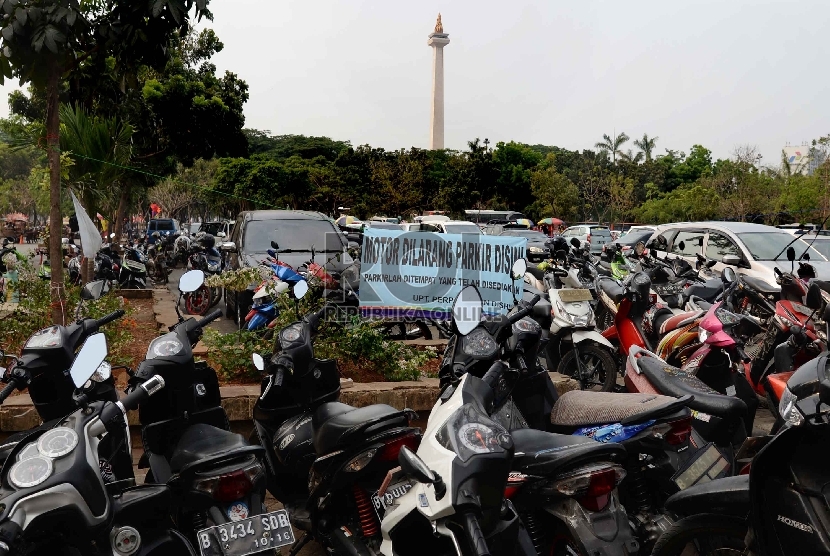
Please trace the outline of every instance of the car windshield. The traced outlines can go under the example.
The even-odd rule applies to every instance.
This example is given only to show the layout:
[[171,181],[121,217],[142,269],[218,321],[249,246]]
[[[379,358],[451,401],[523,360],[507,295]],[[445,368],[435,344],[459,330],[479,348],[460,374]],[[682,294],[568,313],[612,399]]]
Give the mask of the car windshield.
[[530,230],[506,230],[500,235],[507,236],[524,237],[528,239],[540,241],[545,241],[549,239],[546,235],[538,231]]
[[472,223],[468,224],[462,224],[448,224],[444,225],[446,233],[453,234],[480,234],[481,232],[478,226]]
[[751,233],[741,233],[737,235],[745,245],[754,259],[760,261],[772,261],[777,254],[777,260],[787,260],[786,253],[786,247],[791,243],[796,252],[796,258],[798,259],[806,249],[812,260],[819,261],[826,259],[801,239],[797,239],[793,242],[793,235],[783,232],[753,232]]
[[219,231],[224,231],[224,223],[220,222],[211,222],[207,223],[203,223],[200,228],[200,230],[212,235],[216,236]]
[[825,239],[819,239],[812,243],[812,248],[818,251],[823,255],[829,259],[830,259],[830,238]]
[[367,226],[371,228],[384,229],[401,231],[401,227],[396,224],[385,222],[380,222],[375,221],[367,223]]
[[174,225],[172,220],[157,220],[153,222],[151,228],[158,231],[174,231]]
[[281,220],[256,220],[248,222],[244,230],[243,243],[241,250],[247,253],[264,253],[271,248],[271,241],[276,241],[281,251],[302,251],[311,252],[312,245],[317,252],[324,250],[334,252],[341,250],[345,247],[342,235],[335,230],[331,223],[325,220],[295,219],[283,219]]
[[646,242],[650,238],[654,231],[636,231],[634,232],[630,232],[623,236],[618,239],[616,243],[624,245],[635,245],[638,241]]

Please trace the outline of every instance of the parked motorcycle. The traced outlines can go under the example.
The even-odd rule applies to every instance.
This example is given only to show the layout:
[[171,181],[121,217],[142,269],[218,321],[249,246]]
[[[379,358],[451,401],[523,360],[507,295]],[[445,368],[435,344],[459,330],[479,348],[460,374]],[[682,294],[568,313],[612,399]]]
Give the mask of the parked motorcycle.
[[[720,553],[790,555],[830,553],[830,512],[820,485],[830,483],[823,456],[827,450],[829,437],[830,379],[827,374],[828,353],[824,352],[818,357],[803,365],[790,377],[779,406],[779,412],[787,424],[755,455],[748,475],[714,481],[693,487],[670,498],[666,505],[681,519],[660,538],[653,552],[654,556],[680,555],[692,552],[700,554]],[[824,320],[830,319],[830,310],[825,309]]]
[[[400,411],[383,404],[357,408],[338,402],[340,383],[336,361],[315,359],[313,349],[313,339],[323,319],[333,308],[327,305],[279,331],[276,339],[279,351],[267,359],[254,355],[255,367],[268,373],[262,383],[262,393],[254,408],[255,430],[250,441],[263,445],[269,466],[268,489],[289,510],[293,525],[305,533],[294,550],[294,554],[313,537],[335,554],[369,554],[380,549],[379,518],[384,510],[410,488],[408,484],[389,489],[385,496],[377,493],[388,471],[395,467],[401,447],[418,448],[421,438],[419,429],[409,426],[409,420],[417,416],[410,410]],[[294,285],[294,296],[301,300],[308,291],[307,282],[301,281]]]
[[[206,325],[220,316],[222,311],[216,310],[200,320],[183,318],[166,334],[155,339],[148,348],[147,355],[129,382],[134,389],[153,377],[162,377],[167,387],[163,394],[142,405],[139,412],[144,452],[139,462],[139,468],[149,468],[145,482],[167,485],[175,496],[170,511],[181,531],[201,547],[203,554],[247,553],[293,542],[293,533],[286,519],[280,520],[279,512],[266,514],[264,503],[266,475],[262,447],[248,444],[242,436],[230,432],[227,416],[222,406],[216,372],[205,363],[195,363],[192,348],[199,340]],[[195,291],[203,284],[204,274],[200,271],[191,271],[180,277],[179,290],[184,293]]]
[[167,256],[164,247],[166,243],[166,238],[163,239],[159,232],[154,232],[153,235],[155,242],[147,246],[146,261],[147,272],[151,280],[157,284],[167,284],[169,275],[172,271],[167,262]]
[[[128,488],[115,488],[104,480],[99,469],[98,459],[99,443],[111,436],[128,436],[126,415],[164,387],[164,381],[155,376],[119,402],[87,402],[63,418],[56,426],[31,433],[15,447],[3,468],[0,495],[4,502],[0,508],[0,554],[117,554],[122,555],[179,554],[196,556],[193,548],[181,534],[174,530],[166,512],[173,495],[167,486],[147,485]],[[103,334],[93,334],[87,339],[68,372],[75,386],[80,389],[96,371],[107,356],[106,341]]]

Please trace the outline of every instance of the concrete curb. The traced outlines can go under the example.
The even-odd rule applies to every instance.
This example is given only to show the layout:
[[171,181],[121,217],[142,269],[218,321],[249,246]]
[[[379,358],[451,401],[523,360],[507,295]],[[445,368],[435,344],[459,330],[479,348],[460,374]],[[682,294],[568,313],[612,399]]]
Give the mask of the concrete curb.
[[[350,380],[341,380],[340,402],[359,407],[375,404],[387,404],[398,409],[408,408],[421,412],[427,412],[431,410],[439,393],[439,379],[429,378],[417,381],[395,382],[354,383]],[[0,407],[0,431],[11,432],[26,430],[38,426],[41,421],[28,394],[24,393],[10,398]],[[260,392],[260,385],[241,385],[220,387],[223,406],[231,422],[250,422],[252,418],[252,411]],[[559,394],[578,388],[578,383],[572,379],[554,373],[550,373]],[[130,425],[139,425],[137,412],[130,412],[128,417]]]

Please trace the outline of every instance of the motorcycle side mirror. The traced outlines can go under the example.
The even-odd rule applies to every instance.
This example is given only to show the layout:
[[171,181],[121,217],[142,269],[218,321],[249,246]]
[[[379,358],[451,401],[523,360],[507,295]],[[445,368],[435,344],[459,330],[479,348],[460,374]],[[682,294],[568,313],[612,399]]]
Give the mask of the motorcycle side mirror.
[[810,254],[805,252],[802,257],[803,260],[808,261],[810,260]]
[[734,269],[730,267],[725,267],[722,273],[723,280],[727,283],[734,283],[737,278],[736,274]]
[[570,244],[574,247],[578,249],[581,245],[581,243],[579,239],[575,237],[574,237],[570,240]]
[[199,289],[204,284],[204,272],[201,270],[192,270],[182,275],[179,281],[179,290],[183,293],[191,293]]
[[789,247],[788,247],[786,252],[787,260],[791,262],[795,261],[795,249],[791,246]]
[[511,276],[513,280],[518,280],[523,279],[524,275],[527,270],[527,263],[525,259],[517,259],[514,263],[511,270]]
[[76,387],[80,388],[89,380],[104,361],[108,353],[106,338],[104,334],[99,332],[90,336],[84,343],[81,349],[76,356],[70,369],[70,375]]
[[463,288],[459,293],[454,301],[452,309],[452,316],[453,322],[460,335],[464,336],[468,334],[477,327],[481,320],[482,315],[483,303],[478,287],[470,285]]
[[425,462],[416,454],[406,446],[402,446],[399,452],[398,462],[403,472],[413,478],[418,482],[424,484],[432,484],[435,488],[436,499],[442,499],[446,492],[446,486],[440,476],[429,468]]
[[253,363],[256,369],[260,371],[264,371],[265,365],[264,358],[258,353],[252,353],[252,359]]
[[82,300],[96,300],[100,298],[110,290],[109,281],[103,280],[98,280],[96,281],[88,282],[83,288],[80,296]]
[[271,247],[276,250],[279,250],[279,246],[277,242],[273,240],[270,243]]
[[678,245],[678,247],[681,251],[685,251],[685,248],[686,246],[684,241],[680,241]]
[[308,293],[309,289],[307,282],[305,280],[301,280],[294,285],[293,290],[294,295],[297,300],[301,299]]
[[809,308],[815,310],[820,309],[823,301],[820,288],[817,283],[812,283],[808,288],[805,300],[805,305]]

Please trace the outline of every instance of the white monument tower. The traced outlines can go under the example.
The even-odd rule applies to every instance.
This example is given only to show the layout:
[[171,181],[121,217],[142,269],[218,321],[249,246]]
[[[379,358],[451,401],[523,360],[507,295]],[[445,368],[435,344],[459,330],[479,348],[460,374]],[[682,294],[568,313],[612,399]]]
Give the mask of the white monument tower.
[[439,12],[433,34],[429,35],[428,45],[433,48],[433,91],[431,123],[430,149],[435,150],[444,149],[444,76],[443,49],[450,42],[448,34],[444,33],[441,16]]

